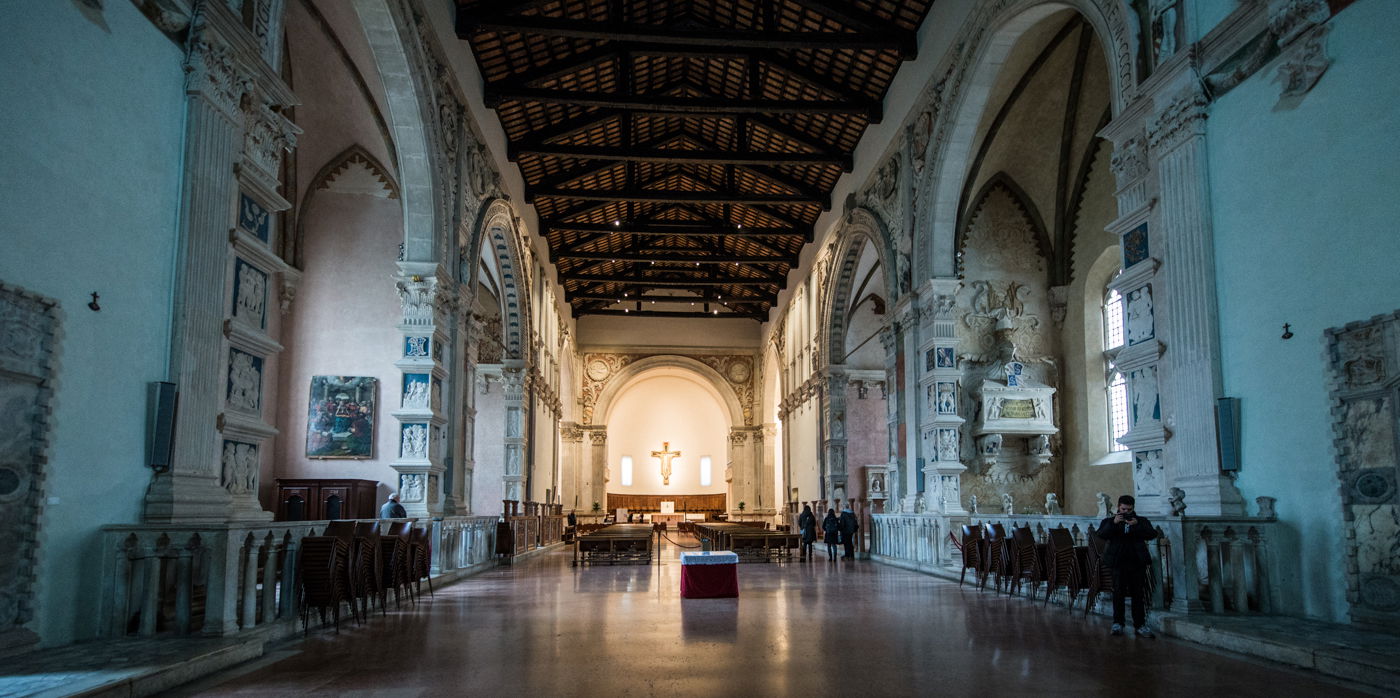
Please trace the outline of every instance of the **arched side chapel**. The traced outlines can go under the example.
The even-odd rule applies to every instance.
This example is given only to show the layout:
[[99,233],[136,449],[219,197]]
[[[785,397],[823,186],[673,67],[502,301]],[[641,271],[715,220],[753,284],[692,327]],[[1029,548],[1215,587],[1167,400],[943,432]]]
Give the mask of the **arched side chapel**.
[[[115,589],[182,555],[217,559],[198,632],[226,636],[286,618],[277,603],[246,604],[278,578],[296,551],[281,480],[361,481],[379,504],[393,492],[455,558],[435,561],[437,571],[479,568],[506,502],[530,502],[541,518],[606,509],[609,494],[723,494],[725,512],[788,526],[801,505],[853,503],[868,520],[868,553],[875,561],[942,573],[955,561],[947,537],[968,522],[1089,527],[1116,494],[1131,492],[1171,545],[1172,610],[1280,610],[1328,620],[1393,618],[1387,461],[1388,313],[1395,300],[1361,273],[1356,295],[1326,290],[1328,276],[1386,254],[1393,242],[1338,236],[1311,270],[1297,256],[1319,245],[1299,191],[1374,190],[1381,178],[1344,173],[1308,185],[1288,181],[1281,163],[1249,151],[1252,118],[1265,112],[1303,163],[1329,158],[1328,139],[1301,136],[1300,121],[1326,122],[1356,79],[1328,50],[1360,59],[1352,44],[1324,42],[1334,17],[1359,34],[1368,0],[1312,12],[1243,2],[1227,12],[1136,0],[1000,0],[953,6],[956,32],[920,28],[917,73],[901,72],[884,115],[842,154],[794,145],[795,164],[742,164],[714,180],[674,170],[728,144],[660,141],[621,155],[595,150],[615,129],[584,107],[558,120],[570,133],[526,145],[561,159],[625,162],[616,170],[528,163],[494,91],[503,79],[444,23],[449,11],[417,0],[354,0],[352,4],[194,1],[190,17],[148,4],[119,10],[151,34],[138,39],[175,64],[151,91],[180,95],[165,132],[169,201],[141,202],[179,222],[127,254],[150,257],[174,248],[165,302],[114,284],[107,313],[126,302],[169,326],[98,330],[73,299],[77,287],[3,261],[4,280],[64,306],[58,320],[127,348],[137,339],[169,348],[126,378],[168,382],[178,394],[171,462],[109,484],[119,502],[95,510],[102,521],[41,519],[70,550],[100,537]],[[109,594],[90,606],[15,624],[56,643],[141,629],[177,633],[178,614],[139,616]],[[649,406],[694,416],[695,445],[678,445],[676,482],[645,493],[620,485],[623,456],[650,474],[665,437],[632,434]],[[1255,255],[1319,290],[1319,303],[1228,275]],[[34,442],[59,444],[53,498],[72,498],[76,434],[68,411]],[[66,341],[78,374],[102,400],[129,401],[133,387],[97,374],[98,357]],[[113,450],[127,464],[148,460],[131,424],[116,425]],[[1272,326],[1325,339],[1328,356],[1303,358]],[[599,200],[589,188],[638,197],[634,204],[551,207],[540,198]],[[1240,172],[1257,155],[1284,181],[1275,197]],[[791,172],[830,166],[830,187],[810,192]],[[767,178],[754,204],[722,200],[754,177]],[[71,590],[35,585],[39,608],[63,607]],[[792,122],[744,122],[781,146]],[[62,575],[74,571],[30,535],[36,558]],[[87,394],[59,376],[58,411]],[[1287,239],[1267,250],[1249,240],[1267,226]],[[1354,533],[1342,550],[1318,542],[1335,527]],[[1275,360],[1298,381],[1282,386],[1261,367]],[[641,268],[646,261],[692,266],[666,275]],[[1322,406],[1357,416],[1360,426],[1329,421]],[[60,255],[44,251],[32,266],[52,270]],[[1240,428],[1216,414],[1244,405]],[[1277,444],[1271,424],[1307,443]],[[750,206],[753,219],[729,220],[733,206]],[[345,397],[313,392],[329,378]],[[1303,571],[1268,566],[1287,556]]]

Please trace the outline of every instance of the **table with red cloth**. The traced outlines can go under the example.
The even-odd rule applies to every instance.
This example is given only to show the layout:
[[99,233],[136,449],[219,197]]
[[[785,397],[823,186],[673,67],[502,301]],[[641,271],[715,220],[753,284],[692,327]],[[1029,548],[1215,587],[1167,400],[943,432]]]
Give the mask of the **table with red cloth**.
[[732,598],[738,596],[737,570],[738,554],[727,551],[688,552],[681,555],[681,597],[686,598]]

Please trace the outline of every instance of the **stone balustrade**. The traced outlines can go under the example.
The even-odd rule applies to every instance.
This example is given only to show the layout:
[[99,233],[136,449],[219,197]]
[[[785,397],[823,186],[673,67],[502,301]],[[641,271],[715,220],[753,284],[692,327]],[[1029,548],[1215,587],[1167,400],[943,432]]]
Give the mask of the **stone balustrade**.
[[[1177,612],[1279,613],[1278,564],[1280,552],[1272,549],[1277,521],[1262,517],[1185,517],[1163,517],[1155,522],[1160,537],[1150,546],[1157,583],[1154,592],[1154,606]],[[1038,542],[1045,542],[1050,528],[1068,528],[1077,546],[1087,544],[1087,533],[1101,522],[1097,517],[1071,516],[980,514],[949,516],[929,514],[872,514],[871,553],[874,560],[955,579],[959,576],[961,562],[948,533],[960,537],[962,524],[1001,524],[1008,532],[1014,527],[1030,527]]]
[[[106,637],[200,634],[207,636],[227,636],[271,626],[281,626],[273,632],[291,631],[299,617],[297,564],[300,542],[304,537],[322,535],[329,521],[305,522],[111,525],[103,528],[103,555],[99,632]],[[493,561],[496,517],[450,517],[417,524],[429,529],[432,543],[432,569],[435,576],[469,568]]]

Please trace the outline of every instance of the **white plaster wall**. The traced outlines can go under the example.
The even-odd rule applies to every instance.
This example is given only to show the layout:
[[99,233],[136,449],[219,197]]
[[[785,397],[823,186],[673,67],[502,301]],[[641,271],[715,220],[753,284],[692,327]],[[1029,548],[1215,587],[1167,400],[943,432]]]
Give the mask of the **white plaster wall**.
[[824,496],[820,486],[820,447],[818,424],[820,413],[818,401],[814,398],[788,414],[787,420],[783,422],[783,428],[789,435],[787,442],[788,451],[784,455],[788,462],[792,479],[788,486],[788,496],[791,497],[791,488],[798,488],[798,498],[807,501]]
[[[1302,585],[1301,611],[1310,616],[1343,620],[1346,611],[1340,538],[1343,532],[1322,352],[1322,330],[1400,308],[1395,261],[1400,258],[1400,197],[1395,196],[1400,147],[1394,128],[1400,121],[1400,83],[1385,77],[1400,74],[1400,54],[1394,46],[1395,5],[1387,2],[1359,2],[1332,19],[1327,52],[1335,62],[1296,108],[1278,108],[1277,64],[1271,64],[1214,104],[1207,125],[1225,395],[1242,398],[1243,467],[1237,484],[1248,502],[1261,495],[1278,497],[1278,515],[1302,543],[1298,564],[1283,565],[1284,585]],[[1280,340],[1283,322],[1292,324],[1293,340]]]
[[486,392],[482,391],[483,383],[479,381],[476,388],[478,392],[474,452],[475,465],[472,488],[472,512],[476,516],[501,514],[504,495],[504,421],[505,417],[502,387],[498,381],[492,381]]
[[[78,2],[0,3],[0,66],[0,181],[0,279],[60,301],[61,327],[45,490],[37,564],[36,619],[31,625],[45,645],[60,645],[97,632],[90,622],[97,614],[100,524],[137,522],[150,473],[145,463],[145,383],[166,379],[183,131],[182,49],[159,33],[131,3],[109,3],[102,14],[81,11]],[[85,308],[93,291],[100,293],[100,313]]]
[[[393,282],[403,217],[397,200],[321,191],[303,214],[305,225],[305,272],[291,313],[283,321],[280,422],[275,473],[276,478],[354,478],[380,481],[379,500],[397,488],[397,474],[390,465],[399,453],[398,423],[390,413],[399,407],[402,391],[400,372],[394,365],[401,353],[401,335],[396,328],[402,311]],[[305,447],[310,382],[313,375],[371,376],[380,379],[375,418],[373,458],[365,460],[306,458]]]
[[[644,376],[627,387],[614,401],[608,419],[608,463],[612,473],[606,492],[626,494],[701,494],[726,492],[724,472],[728,459],[728,439],[729,419],[724,406],[711,391],[693,379],[676,375]],[[671,450],[680,450],[683,454],[672,461],[673,471],[669,485],[662,485],[658,459],[652,457],[650,452],[661,450],[663,441],[669,441]],[[620,460],[623,455],[632,456],[634,479],[631,487],[623,487]],[[700,456],[710,455],[712,462],[712,484],[707,487],[700,484]]]

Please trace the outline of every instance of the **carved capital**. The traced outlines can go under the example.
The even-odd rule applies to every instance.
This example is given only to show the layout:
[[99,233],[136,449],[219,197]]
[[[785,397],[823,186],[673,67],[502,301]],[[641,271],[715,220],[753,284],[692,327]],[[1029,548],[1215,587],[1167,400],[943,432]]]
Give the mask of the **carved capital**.
[[743,445],[746,443],[748,436],[747,432],[741,431],[731,431],[729,435],[729,440],[732,446],[738,447]]
[[1208,112],[1209,99],[1199,86],[1194,84],[1180,90],[1167,105],[1158,111],[1149,129],[1149,137],[1152,149],[1160,155],[1193,138],[1203,136]]
[[297,143],[296,136],[303,131],[274,108],[279,106],[262,99],[254,99],[244,113],[244,155],[247,161],[262,172],[266,178],[276,182],[280,170],[282,153],[294,149]]
[[201,32],[191,43],[185,65],[187,94],[200,96],[231,118],[237,117],[243,94],[250,89],[252,79],[249,73],[239,64],[235,52],[224,43]]
[[590,439],[592,444],[596,446],[605,444],[607,440],[607,434],[605,431],[597,430],[590,431]]

